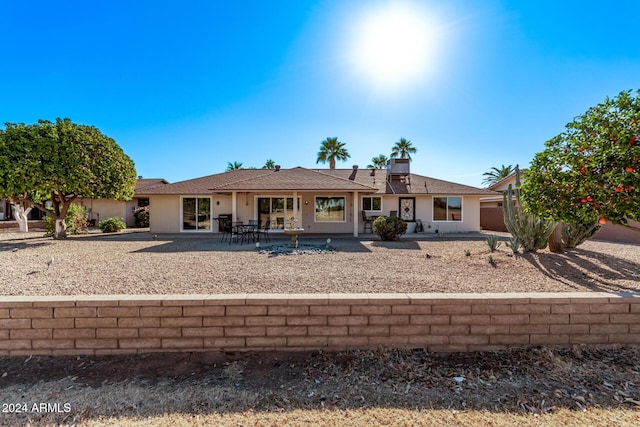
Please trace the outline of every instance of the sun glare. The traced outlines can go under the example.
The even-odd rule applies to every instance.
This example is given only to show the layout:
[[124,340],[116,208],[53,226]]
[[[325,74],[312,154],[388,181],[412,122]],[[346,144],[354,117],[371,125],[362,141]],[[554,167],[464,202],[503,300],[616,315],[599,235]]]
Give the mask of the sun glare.
[[429,67],[429,62],[432,58],[435,50],[433,32],[433,27],[424,13],[416,6],[393,4],[378,9],[371,12],[356,23],[350,56],[354,66],[360,75],[364,75],[379,87],[387,89],[394,89],[412,84],[423,78]]

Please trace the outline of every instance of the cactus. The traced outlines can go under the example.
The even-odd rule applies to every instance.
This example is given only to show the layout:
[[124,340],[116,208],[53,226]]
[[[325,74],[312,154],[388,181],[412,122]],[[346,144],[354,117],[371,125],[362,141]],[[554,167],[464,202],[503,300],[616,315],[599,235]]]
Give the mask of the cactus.
[[583,243],[587,240],[595,235],[601,228],[597,220],[592,223],[583,224],[575,223],[577,224],[563,223],[562,230],[562,239],[564,247],[569,248],[574,248]]
[[[547,245],[549,237],[553,231],[557,223],[553,221],[544,220],[525,212],[520,197],[520,171],[516,165],[516,186],[514,191],[510,184],[508,190],[503,196],[503,207],[504,221],[508,231],[512,234],[513,237],[519,239],[521,246],[525,252],[535,252],[540,249],[544,249]],[[514,193],[517,204],[517,209],[514,204]]]

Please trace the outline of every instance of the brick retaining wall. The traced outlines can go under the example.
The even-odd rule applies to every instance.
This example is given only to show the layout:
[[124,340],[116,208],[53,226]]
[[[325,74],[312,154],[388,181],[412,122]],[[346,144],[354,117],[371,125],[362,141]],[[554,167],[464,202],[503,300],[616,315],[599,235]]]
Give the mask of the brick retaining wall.
[[0,356],[43,354],[52,355],[129,353],[159,351],[261,350],[336,350],[385,346],[425,348],[429,351],[479,351],[538,345],[640,345],[640,294],[578,293],[547,294],[420,294],[204,295],[98,296],[68,297],[0,297]]

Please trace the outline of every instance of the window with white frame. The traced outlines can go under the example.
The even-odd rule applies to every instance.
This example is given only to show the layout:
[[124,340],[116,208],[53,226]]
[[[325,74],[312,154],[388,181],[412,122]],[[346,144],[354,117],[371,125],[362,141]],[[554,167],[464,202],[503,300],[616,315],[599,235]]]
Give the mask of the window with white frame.
[[369,211],[382,211],[382,197],[378,196],[362,196],[362,210]]
[[462,221],[462,197],[433,197],[433,221]]
[[315,222],[346,222],[346,212],[345,205],[346,207],[345,197],[333,197],[315,196]]

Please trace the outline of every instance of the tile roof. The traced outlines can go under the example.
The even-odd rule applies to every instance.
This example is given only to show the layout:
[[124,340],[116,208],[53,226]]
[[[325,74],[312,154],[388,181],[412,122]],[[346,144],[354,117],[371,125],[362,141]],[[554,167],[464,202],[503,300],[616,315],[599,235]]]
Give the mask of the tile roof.
[[208,176],[151,188],[140,193],[147,195],[159,194],[168,195],[187,195],[221,193],[236,191],[355,191],[376,194],[431,194],[482,195],[486,196],[499,194],[496,192],[414,174],[410,174],[406,182],[395,179],[387,183],[387,170],[375,170],[374,175],[370,169],[308,169],[296,166],[296,168],[275,170],[253,169],[244,169],[225,172]]

